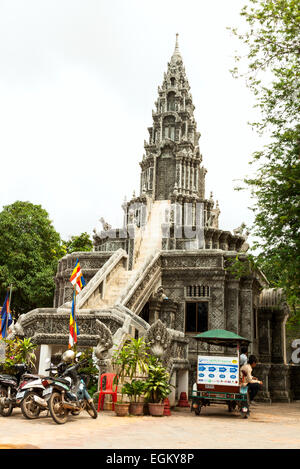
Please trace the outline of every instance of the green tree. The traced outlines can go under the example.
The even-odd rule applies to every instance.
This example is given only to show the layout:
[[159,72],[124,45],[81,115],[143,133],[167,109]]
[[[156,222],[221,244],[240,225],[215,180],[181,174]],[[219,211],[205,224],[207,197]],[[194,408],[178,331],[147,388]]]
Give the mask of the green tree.
[[[299,123],[300,99],[299,77],[300,73],[300,15],[299,2],[295,0],[249,0],[240,13],[246,23],[246,31],[240,32],[235,28],[231,29],[246,49],[246,57],[236,56],[237,65],[233,71],[235,77],[243,77],[256,98],[256,106],[261,113],[257,121],[249,124],[267,139],[267,143],[252,155],[251,163],[255,169],[255,175],[244,179],[246,187],[250,188],[254,202],[253,209],[255,217],[252,232],[256,239],[253,248],[258,254],[256,262],[267,274],[272,286],[284,288],[289,303],[296,311],[300,295],[300,238],[299,234],[300,192],[300,167],[299,163],[300,147]],[[241,69],[246,63],[246,72]]]
[[54,278],[56,272],[58,260],[66,253],[61,244],[60,236],[55,230],[47,212],[39,205],[35,205],[29,202],[16,201],[15,203],[5,206],[0,214],[0,298],[3,302],[7,288],[11,283],[13,287],[11,308],[16,319],[20,313],[27,312],[35,308],[53,306]]
[[93,244],[88,233],[84,232],[77,236],[72,236],[69,241],[64,241],[63,243],[66,249],[66,253],[69,254],[73,252],[86,251],[92,251],[93,247]]

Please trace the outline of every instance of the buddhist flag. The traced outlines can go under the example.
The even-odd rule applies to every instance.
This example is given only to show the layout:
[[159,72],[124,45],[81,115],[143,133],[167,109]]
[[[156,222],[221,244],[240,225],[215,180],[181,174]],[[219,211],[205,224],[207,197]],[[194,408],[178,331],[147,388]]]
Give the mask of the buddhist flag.
[[75,305],[76,303],[75,292],[74,290],[73,295],[72,308],[70,316],[69,333],[69,343],[68,348],[72,348],[77,342],[77,336],[79,335],[79,331],[78,331],[76,319],[75,314]]
[[8,327],[12,324],[12,319],[10,310],[9,299],[9,293],[8,291],[5,299],[4,304],[1,310],[1,329],[0,338],[5,338],[7,335],[7,331]]
[[74,270],[73,271],[70,278],[70,281],[74,287],[74,289],[76,285],[76,294],[80,292],[85,285],[86,284],[84,279],[82,273],[80,265],[79,260],[77,259]]

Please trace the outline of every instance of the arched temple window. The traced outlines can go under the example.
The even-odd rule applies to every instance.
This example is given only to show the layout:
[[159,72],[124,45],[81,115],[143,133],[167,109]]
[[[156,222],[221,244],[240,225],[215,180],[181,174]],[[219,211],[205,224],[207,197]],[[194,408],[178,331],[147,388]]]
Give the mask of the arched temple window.
[[169,92],[167,98],[167,110],[170,111],[175,111],[175,93],[173,92]]
[[163,124],[163,132],[164,138],[168,138],[172,140],[175,140],[175,117],[171,116],[168,116],[164,119]]

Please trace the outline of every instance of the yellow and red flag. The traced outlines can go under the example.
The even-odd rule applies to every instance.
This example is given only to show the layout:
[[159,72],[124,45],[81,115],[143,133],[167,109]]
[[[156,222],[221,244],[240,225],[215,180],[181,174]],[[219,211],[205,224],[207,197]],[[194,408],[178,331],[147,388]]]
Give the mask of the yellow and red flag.
[[72,306],[70,317],[69,330],[69,343],[68,348],[72,348],[77,342],[77,336],[79,335],[79,331],[77,325],[75,312],[76,308],[76,296],[82,289],[86,284],[84,280],[78,258],[74,269],[71,275],[70,280],[74,288]]
[[77,259],[74,270],[73,271],[70,278],[70,281],[74,287],[74,289],[76,285],[76,293],[79,293],[86,284],[84,279],[82,273],[80,265],[79,260]]

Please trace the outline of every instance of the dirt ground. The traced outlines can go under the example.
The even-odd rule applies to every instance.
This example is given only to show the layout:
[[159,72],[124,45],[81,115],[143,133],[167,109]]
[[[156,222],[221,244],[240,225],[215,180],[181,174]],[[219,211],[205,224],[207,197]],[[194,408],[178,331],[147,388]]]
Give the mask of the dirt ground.
[[0,417],[0,448],[79,449],[187,449],[253,448],[266,449],[272,448],[291,449],[300,449],[300,402],[294,402],[290,404],[274,404],[270,405],[258,404],[248,419],[242,419],[238,412],[229,413],[224,406],[212,406],[203,410],[198,417],[188,409],[172,408],[172,415],[167,417],[154,417],[150,416],[136,417],[118,417],[111,411],[104,411],[100,412],[97,419],[92,419],[86,412],[76,417],[71,415],[66,425],[58,425],[44,412],[37,420],[28,420],[23,417],[19,408],[13,410],[13,414],[9,417]]

